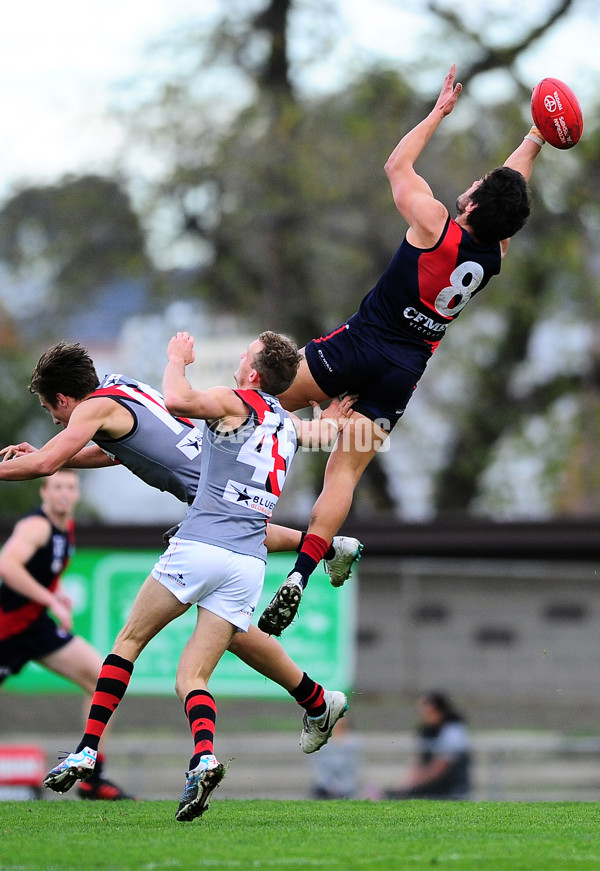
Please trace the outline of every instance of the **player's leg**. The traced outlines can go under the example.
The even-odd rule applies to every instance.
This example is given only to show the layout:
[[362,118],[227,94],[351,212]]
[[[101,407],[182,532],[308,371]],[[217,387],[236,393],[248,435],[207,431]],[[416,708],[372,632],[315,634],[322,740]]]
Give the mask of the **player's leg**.
[[[317,384],[309,368],[306,358],[302,356],[298,370],[293,383],[287,390],[278,397],[283,407],[288,411],[292,412],[309,407],[312,400],[321,403],[327,399],[331,399],[335,394],[327,395]],[[304,348],[299,352],[303,354]],[[340,390],[340,394],[345,391]]]
[[93,693],[98,675],[102,664],[102,658],[95,648],[81,637],[74,636],[63,646],[57,650],[37,660],[41,665],[78,685],[90,698]]
[[[256,626],[251,625],[246,633],[235,633],[228,649],[254,670],[283,687],[304,711],[303,723],[304,725],[300,743],[304,752],[313,752],[328,742],[336,722],[348,709],[347,699],[344,693],[337,691],[329,691],[316,682],[295,663],[276,639],[259,630]],[[311,742],[307,741],[305,737],[308,731],[312,731]],[[310,729],[314,723],[318,723],[319,728]]]
[[290,657],[280,643],[260,630],[252,624],[246,633],[235,633],[229,645],[229,650],[251,668],[284,688],[291,693],[299,684],[303,675],[303,671]]
[[[329,573],[332,586],[341,586],[350,575],[352,567],[362,554],[363,546],[356,538],[335,535],[331,537],[329,547],[323,555],[325,570]],[[278,397],[286,410],[295,411],[309,406],[311,401],[321,402],[336,394],[328,394],[318,385],[310,371],[306,358],[302,356],[298,372],[291,387]],[[281,545],[293,543],[294,539],[287,530],[282,536],[282,527],[277,527],[278,531],[271,539],[269,529],[267,536],[267,548],[270,553],[282,550],[297,550],[303,546],[306,534],[302,532],[294,547],[286,547]],[[345,391],[340,388],[340,394]]]
[[97,680],[82,739],[74,753],[70,754],[46,776],[43,784],[61,794],[71,788],[76,781],[90,776],[94,770],[99,743],[110,719],[123,697],[129,684],[135,661],[148,642],[166,625],[189,608],[189,604],[183,604],[168,590],[150,575],[139,590],[126,623],[118,635],[112,651],[103,662]]
[[95,748],[115,710],[126,692],[136,660],[147,644],[167,625],[189,609],[190,604],[180,602],[171,591],[150,575],[146,579],[137,594],[126,622],[118,634],[111,652],[105,660],[100,671],[84,735],[78,749],[84,746]]
[[[81,637],[75,636],[59,649],[38,659],[41,665],[73,682],[84,691],[83,716],[85,725],[93,694],[102,665],[102,658],[96,649]],[[118,800],[130,798],[122,789],[104,776],[106,731],[99,744],[94,768],[89,777],[78,786],[78,793],[81,798],[100,800]]]
[[225,775],[225,766],[220,764],[214,754],[214,734],[216,718],[216,703],[208,689],[208,681],[217,663],[231,642],[235,631],[247,632],[264,583],[265,565],[261,559],[204,543],[191,541],[179,543],[182,559],[191,567],[186,576],[190,598],[197,602],[198,612],[196,627],[184,650],[177,669],[176,692],[183,702],[194,741],[194,750],[186,776],[186,785],[175,818],[183,822],[203,815],[213,790]]
[[389,434],[372,420],[359,413],[354,413],[338,439],[326,466],[323,488],[313,508],[308,531],[293,569],[259,619],[258,626],[266,633],[278,636],[291,623],[295,616],[310,575],[329,547],[334,535],[343,523],[350,509],[355,488],[365,468],[385,442]]
[[[310,406],[310,400],[322,401],[328,398],[316,384],[308,368],[305,358],[302,357],[297,375],[291,387],[283,394],[279,398],[284,408],[289,411],[293,411]],[[267,527],[266,545],[269,553],[295,551],[301,546],[305,533],[272,524]]]
[[[359,394],[352,417],[341,432],[327,464],[323,488],[312,512],[309,528],[293,570],[259,619],[258,626],[267,633],[279,635],[293,620],[309,577],[331,542],[332,537],[346,518],[351,505],[355,488],[364,470],[373,457],[385,444],[389,434],[403,414],[420,377],[419,372],[392,363],[375,350],[363,345],[352,336],[350,330],[345,325],[322,339],[309,343],[305,350],[306,362],[300,383],[309,384],[308,366],[324,389],[332,396],[343,384]],[[294,393],[290,398],[291,405],[299,396]],[[427,360],[419,360],[418,364],[424,368]],[[343,582],[343,575],[335,582]]]
[[176,693],[183,703],[193,737],[194,749],[186,776],[186,785],[175,816],[178,821],[190,821],[202,815],[208,807],[212,793],[224,777],[226,766],[218,761],[214,753],[214,739],[216,720],[216,704],[213,696],[208,690],[208,682],[216,666],[229,645],[236,630],[234,626],[222,617],[199,606],[195,630],[186,644],[178,665],[176,679]]
[[198,613],[195,627],[183,650],[177,669],[175,690],[183,704],[190,691],[198,687],[207,690],[208,682],[215,668],[222,656],[229,646],[236,631],[235,627],[222,617],[198,605]]
[[[324,569],[329,575],[332,586],[339,587],[350,577],[352,568],[362,554],[363,546],[359,540],[353,537],[336,535],[327,551],[323,557]],[[265,543],[269,553],[294,552],[299,553],[302,547],[307,533],[270,523],[267,528]]]
[[342,432],[330,456],[326,467],[322,491],[312,509],[308,532],[330,542],[346,518],[351,506],[355,489],[366,467],[386,442],[389,434],[375,422],[361,414],[355,412]]

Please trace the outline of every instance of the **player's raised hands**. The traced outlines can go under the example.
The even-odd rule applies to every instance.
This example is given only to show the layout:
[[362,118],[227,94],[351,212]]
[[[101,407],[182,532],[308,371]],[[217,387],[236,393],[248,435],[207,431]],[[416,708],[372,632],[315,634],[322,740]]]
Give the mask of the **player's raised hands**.
[[453,64],[445,78],[442,88],[435,105],[434,109],[441,110],[444,116],[449,114],[453,109],[462,90],[462,83],[454,83],[456,69],[456,65]]
[[167,357],[169,361],[181,360],[185,366],[195,361],[194,342],[194,338],[188,333],[184,331],[179,331],[170,341],[167,350]]

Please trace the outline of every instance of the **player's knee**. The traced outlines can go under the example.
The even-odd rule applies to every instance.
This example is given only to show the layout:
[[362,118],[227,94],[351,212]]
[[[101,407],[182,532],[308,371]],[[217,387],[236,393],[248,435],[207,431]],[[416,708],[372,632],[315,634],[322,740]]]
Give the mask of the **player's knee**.
[[175,683],[175,693],[183,705],[188,694],[186,690],[187,685],[185,681],[181,681],[177,676]]
[[197,675],[189,675],[177,674],[175,682],[175,693],[183,705],[190,692],[205,687],[207,683],[204,679]]
[[228,650],[238,656],[238,653],[243,646],[243,638],[246,633],[235,633],[232,638],[228,646]]
[[135,632],[130,630],[126,624],[118,634],[111,652],[114,654],[132,662],[135,662],[147,642],[147,639],[138,637]]

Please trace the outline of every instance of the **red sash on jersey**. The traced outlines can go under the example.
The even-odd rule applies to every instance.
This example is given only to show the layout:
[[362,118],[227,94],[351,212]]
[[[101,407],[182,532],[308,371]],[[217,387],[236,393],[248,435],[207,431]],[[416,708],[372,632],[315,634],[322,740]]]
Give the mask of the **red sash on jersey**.
[[[269,474],[266,486],[267,491],[278,497],[281,495],[281,489],[278,482],[277,471],[280,470],[284,472],[284,477],[287,470],[286,461],[279,452],[279,443],[276,434],[274,433],[269,436],[268,443],[266,437],[261,443],[265,451],[269,451],[274,461],[272,470]],[[254,418],[258,425],[263,423],[267,411],[273,411],[271,407],[259,392],[254,389],[234,391],[251,410]]]
[[[4,640],[22,632],[41,617],[44,612],[48,610],[46,606],[34,601],[28,601],[19,608],[4,612],[0,607],[0,640]],[[71,518],[67,523],[66,531],[68,539],[68,544],[63,565],[59,573],[54,576],[47,588],[50,592],[54,593],[58,586],[60,576],[66,568],[70,559],[70,554],[75,541],[75,521]]]
[[[135,398],[133,397],[119,385],[115,384],[108,387],[97,389],[86,398],[104,397],[117,400],[122,399],[128,400],[135,403]],[[141,395],[146,399],[169,413],[165,405],[160,403],[155,397],[141,390],[136,385],[130,385],[128,389],[133,390]],[[180,417],[175,418],[188,426],[193,427],[194,425],[191,420]]]
[[[16,635],[24,631],[33,623],[41,617],[43,613],[47,610],[46,606],[36,602],[30,601],[19,608],[12,611],[4,612],[0,610],[0,640],[4,640]],[[58,585],[59,578],[57,574],[48,589],[53,593]]]

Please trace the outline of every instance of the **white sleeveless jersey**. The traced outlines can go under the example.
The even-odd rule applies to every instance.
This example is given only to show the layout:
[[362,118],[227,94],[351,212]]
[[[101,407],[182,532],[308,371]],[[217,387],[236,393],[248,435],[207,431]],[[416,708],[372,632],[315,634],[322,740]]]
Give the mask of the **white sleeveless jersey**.
[[206,426],[202,448],[200,479],[197,494],[177,534],[179,538],[190,539],[225,548],[233,552],[257,557],[266,561],[265,535],[267,522],[275,508],[297,447],[297,434],[292,420],[276,398],[256,390],[236,390],[237,395],[245,402],[251,412],[248,420],[235,431],[223,435]]
[[108,397],[121,404],[131,412],[134,423],[129,433],[118,439],[94,439],[95,443],[109,456],[118,461],[151,486],[170,493],[183,502],[191,504],[196,493],[200,474],[200,462],[205,425],[197,426],[187,419],[174,417],[167,409],[161,394],[148,385],[120,374],[112,374],[105,377],[96,391],[90,395],[86,401],[92,400],[96,397]]

